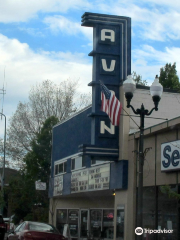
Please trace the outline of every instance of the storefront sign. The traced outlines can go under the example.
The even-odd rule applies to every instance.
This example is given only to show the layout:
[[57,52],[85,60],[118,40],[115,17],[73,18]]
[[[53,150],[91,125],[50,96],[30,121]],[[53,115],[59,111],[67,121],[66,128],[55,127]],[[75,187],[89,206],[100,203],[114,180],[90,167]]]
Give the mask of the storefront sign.
[[72,221],[78,221],[78,211],[76,210],[70,210],[69,213],[69,219],[70,223]]
[[88,190],[88,170],[84,170],[84,171],[73,172],[71,176],[71,193],[76,192],[83,192]]
[[91,168],[89,171],[89,191],[100,190],[110,189],[109,188],[110,171],[110,164],[102,166],[100,166],[95,168]]
[[113,219],[114,215],[113,217],[113,213],[109,213],[107,216],[108,219]]
[[161,171],[170,171],[179,170],[180,168],[180,140],[176,141],[170,142],[169,143],[165,143],[161,144]]
[[92,167],[91,169],[82,171],[77,171],[71,174],[71,193],[79,192],[92,191],[109,189],[110,169],[110,164],[105,164],[107,165],[103,165],[96,167]]
[[37,181],[36,180],[35,185],[36,190],[46,190],[46,183],[44,182]]
[[54,196],[61,195],[62,195],[63,187],[63,175],[55,177],[54,178]]

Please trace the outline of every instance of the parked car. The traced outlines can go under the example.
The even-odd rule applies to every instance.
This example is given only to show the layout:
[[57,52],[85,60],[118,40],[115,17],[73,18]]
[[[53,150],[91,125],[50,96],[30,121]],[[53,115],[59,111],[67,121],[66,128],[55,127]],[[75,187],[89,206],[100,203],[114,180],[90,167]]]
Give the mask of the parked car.
[[5,223],[3,218],[1,214],[0,216],[0,239],[4,239],[5,234],[7,230],[7,226],[6,223]]
[[10,232],[7,238],[7,240],[17,240],[15,239],[32,240],[30,239],[37,240],[45,239],[52,240],[68,240],[64,236],[60,234],[58,230],[53,226],[49,224],[37,222],[29,221],[25,221],[19,225],[15,230]]
[[3,218],[4,221],[6,225],[6,231],[7,233],[10,229],[10,218]]

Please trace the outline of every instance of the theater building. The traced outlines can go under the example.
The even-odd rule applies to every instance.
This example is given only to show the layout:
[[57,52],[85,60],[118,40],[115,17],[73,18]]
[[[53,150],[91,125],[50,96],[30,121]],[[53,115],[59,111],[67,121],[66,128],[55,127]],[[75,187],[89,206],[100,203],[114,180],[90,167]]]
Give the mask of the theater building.
[[[136,211],[137,173],[139,131],[138,133],[139,118],[132,116],[131,110],[127,109],[122,87],[122,83],[131,72],[131,19],[127,17],[112,16],[101,14],[85,13],[82,17],[82,26],[93,27],[93,51],[88,55],[93,57],[93,63],[92,82],[88,84],[92,89],[92,105],[85,108],[65,121],[58,124],[53,128],[53,142],[50,187],[49,192],[51,213],[50,218],[62,234],[65,223],[68,224],[72,239],[88,239],[91,235],[95,240],[101,236],[105,239],[116,239],[123,240],[135,239]],[[164,91],[159,107],[159,111],[152,114],[150,118],[145,119],[145,140],[144,149],[148,149],[145,157],[144,172],[144,206],[143,211],[144,227],[152,229],[168,228],[174,230],[173,234],[161,235],[155,235],[156,239],[178,239],[179,208],[178,201],[167,195],[173,192],[178,193],[179,174],[178,169],[179,163],[178,156],[180,118],[178,117],[179,101],[179,93]],[[122,104],[124,109],[121,116],[119,126],[113,126],[106,114],[100,111],[101,99],[99,80],[103,82],[109,89],[113,91]],[[137,86],[132,103],[135,109],[140,107],[143,102],[146,108],[151,109],[153,105],[148,87]],[[154,239],[154,235],[144,234],[144,239]],[[168,187],[164,187],[167,183]]]

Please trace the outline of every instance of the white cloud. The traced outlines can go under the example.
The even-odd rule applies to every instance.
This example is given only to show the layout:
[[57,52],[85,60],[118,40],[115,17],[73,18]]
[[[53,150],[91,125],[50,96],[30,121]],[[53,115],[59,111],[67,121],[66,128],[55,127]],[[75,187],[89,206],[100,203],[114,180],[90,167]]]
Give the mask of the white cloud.
[[148,4],[146,3],[155,4],[153,5],[158,6],[162,8],[169,7],[174,9],[178,9],[176,8],[180,7],[180,2],[176,0],[170,0],[172,1],[166,0],[157,0],[159,1],[155,0],[141,0],[141,3],[145,2],[143,3]]
[[[177,40],[175,39],[180,39],[180,27],[179,23],[180,19],[180,13],[179,13],[176,11],[172,11],[164,13],[157,12],[152,14],[150,19],[149,20],[148,25],[143,24],[143,34],[141,31],[141,34],[145,37],[143,38],[149,39],[163,41],[167,41],[168,39]],[[168,21],[168,19],[171,19],[171,21]]]
[[91,8],[91,3],[86,0],[39,0],[41,1],[33,0],[27,1],[21,0],[11,1],[13,0],[9,0],[3,1],[5,0],[0,0],[0,22],[6,23],[15,22],[21,22],[26,21],[32,18],[37,17],[37,13],[40,12],[65,12],[69,10],[70,9],[82,9],[86,10]]
[[[132,21],[132,29],[136,28],[136,31],[132,32],[136,34],[136,37],[140,37],[144,39],[149,39],[157,41],[165,41],[169,39],[175,40],[176,39],[180,39],[180,24],[179,26],[180,18],[180,11],[179,13],[180,2],[176,1],[168,1],[164,0],[158,1],[148,0],[149,5],[145,0],[144,2],[134,1],[128,0],[130,1],[125,1],[107,2],[103,2],[99,1],[98,5],[98,9],[102,9],[103,12],[110,14],[114,14],[120,16],[126,16],[131,17]],[[159,3],[162,2],[162,4]]]
[[132,51],[132,71],[136,71],[136,73],[141,75],[142,79],[146,80],[151,84],[154,79],[155,75],[158,74],[159,76],[160,68],[165,66],[166,63],[172,63],[176,62],[176,67],[178,76],[180,77],[180,61],[179,56],[180,52],[180,48],[171,47],[171,48],[166,47],[163,51],[159,51],[148,45],[143,45],[145,46],[140,46],[141,48],[140,49],[136,49]]
[[25,32],[30,35],[34,37],[42,37],[42,38],[46,36],[44,34],[40,29],[36,28],[29,28],[19,27],[18,29],[23,32]]
[[82,27],[80,22],[78,22],[72,21],[68,19],[63,16],[59,15],[58,15],[51,17],[47,17],[44,19],[44,23],[48,25],[48,26],[55,34],[61,32],[62,34],[64,33],[70,35],[77,35],[80,33],[84,34],[91,42],[92,40],[92,28]]
[[[6,91],[4,107],[4,111],[7,116],[11,115],[16,109],[18,102],[27,100],[30,87],[41,81],[48,79],[53,80],[56,84],[69,78],[73,80],[79,80],[79,91],[84,92],[88,92],[92,90],[86,85],[92,81],[92,67],[91,62],[84,58],[84,54],[80,53],[60,52],[47,52],[43,51],[35,52],[27,45],[29,44],[22,43],[15,39],[9,39],[1,34],[0,35],[0,76],[3,76],[5,67],[6,71],[6,76],[5,81]],[[2,87],[4,81],[1,81],[0,90]]]
[[[14,1],[8,0],[0,0],[0,22],[8,23],[11,22],[19,22],[26,21],[30,19],[38,17],[39,12],[50,14],[51,13],[56,13],[56,15],[47,17],[45,21],[54,32],[60,30],[68,34],[74,35],[83,32],[90,40],[91,36],[90,31],[86,28],[80,28],[80,23],[66,18],[62,16],[58,16],[59,13],[65,13],[69,10],[90,11],[113,14],[121,16],[128,16],[132,18],[132,26],[139,28],[136,36],[139,36],[145,39],[150,39],[160,41],[165,41],[169,39],[180,39],[180,11],[179,13],[180,2],[174,0],[170,1],[166,0],[155,1],[157,0],[137,1],[128,0],[124,1],[122,0],[114,1],[110,0],[106,1],[101,0],[97,1],[83,0],[43,0],[39,1],[33,0],[29,1],[19,0]],[[29,34],[34,34],[33,30],[29,29]]]

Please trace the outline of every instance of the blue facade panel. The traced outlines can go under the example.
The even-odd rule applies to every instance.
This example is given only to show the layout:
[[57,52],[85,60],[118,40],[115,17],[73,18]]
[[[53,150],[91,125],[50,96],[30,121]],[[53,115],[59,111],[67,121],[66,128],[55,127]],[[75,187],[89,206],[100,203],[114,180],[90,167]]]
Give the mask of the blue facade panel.
[[110,189],[127,189],[128,185],[128,160],[121,160],[120,162],[119,160],[117,164],[117,162],[111,163],[111,167],[110,176],[111,176],[110,183]]
[[90,107],[84,111],[80,112],[80,113],[61,124],[54,127],[53,130],[53,143],[52,156],[53,162],[64,158],[71,155],[78,153],[78,146],[82,144],[90,144],[91,142],[91,120],[87,115],[91,113],[91,107]]

